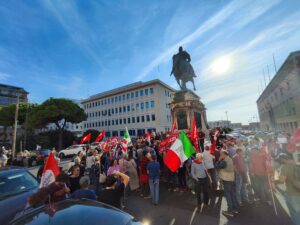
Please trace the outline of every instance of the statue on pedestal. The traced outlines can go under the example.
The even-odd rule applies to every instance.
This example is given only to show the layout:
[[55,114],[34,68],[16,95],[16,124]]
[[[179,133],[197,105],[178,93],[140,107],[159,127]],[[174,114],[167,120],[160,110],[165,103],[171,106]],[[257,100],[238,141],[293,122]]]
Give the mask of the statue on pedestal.
[[170,77],[173,73],[175,77],[177,82],[181,89],[182,90],[186,90],[186,83],[190,81],[193,83],[194,91],[196,90],[194,82],[194,77],[196,77],[194,70],[191,64],[190,65],[191,59],[191,58],[189,54],[186,51],[185,52],[181,46],[179,47],[179,51],[177,54],[173,55],[173,65]]

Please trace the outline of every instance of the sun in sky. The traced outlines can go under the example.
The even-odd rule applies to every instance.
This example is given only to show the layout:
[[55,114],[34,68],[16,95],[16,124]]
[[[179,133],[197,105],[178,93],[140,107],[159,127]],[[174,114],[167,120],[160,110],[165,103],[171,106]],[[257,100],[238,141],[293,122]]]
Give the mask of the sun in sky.
[[231,58],[228,56],[222,56],[213,61],[211,68],[215,74],[222,75],[226,74],[230,69],[231,67]]

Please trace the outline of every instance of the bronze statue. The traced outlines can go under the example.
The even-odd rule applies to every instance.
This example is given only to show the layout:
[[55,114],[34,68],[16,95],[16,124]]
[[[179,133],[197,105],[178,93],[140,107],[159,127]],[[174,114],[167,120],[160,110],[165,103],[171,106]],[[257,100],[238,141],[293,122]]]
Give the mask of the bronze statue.
[[183,51],[183,49],[180,45],[179,50],[179,52],[172,57],[173,61],[173,65],[170,77],[173,73],[175,77],[178,84],[182,90],[186,90],[186,83],[190,81],[193,83],[194,90],[196,90],[194,82],[194,77],[196,77],[194,70],[190,63],[191,59],[189,54],[185,51]]

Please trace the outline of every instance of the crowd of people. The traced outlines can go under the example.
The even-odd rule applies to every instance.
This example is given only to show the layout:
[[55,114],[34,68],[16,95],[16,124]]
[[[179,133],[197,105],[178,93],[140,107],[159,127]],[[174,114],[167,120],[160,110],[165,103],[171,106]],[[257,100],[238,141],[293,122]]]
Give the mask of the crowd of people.
[[[299,225],[300,192],[295,183],[296,178],[294,172],[298,168],[299,160],[295,159],[294,155],[287,151],[285,145],[278,144],[275,137],[266,136],[250,138],[248,142],[238,141],[229,141],[221,136],[213,137],[214,131],[211,138],[208,133],[206,139],[203,131],[199,130],[199,150],[183,163],[177,171],[173,172],[164,164],[165,151],[160,151],[159,144],[167,135],[152,133],[150,143],[146,137],[141,137],[132,140],[132,144],[125,153],[120,144],[110,151],[104,151],[100,148],[92,149],[88,147],[84,149],[73,159],[67,173],[62,172],[56,177],[56,181],[32,196],[30,203],[31,207],[37,204],[36,199],[42,199],[41,203],[49,201],[59,201],[66,198],[84,198],[95,199],[119,208],[125,208],[126,200],[131,193],[135,192],[145,199],[150,199],[155,207],[160,202],[159,195],[160,184],[162,181],[169,191],[191,192],[195,195],[198,207],[204,209],[209,208],[209,202],[212,195],[222,192],[226,200],[228,209],[222,212],[225,216],[233,217],[238,215],[241,207],[255,203],[265,204],[274,207],[273,192],[276,188],[275,184],[286,183],[286,189],[284,194],[293,222]],[[296,146],[296,152],[300,152],[300,141]],[[50,198],[42,198],[43,194],[50,195]]]

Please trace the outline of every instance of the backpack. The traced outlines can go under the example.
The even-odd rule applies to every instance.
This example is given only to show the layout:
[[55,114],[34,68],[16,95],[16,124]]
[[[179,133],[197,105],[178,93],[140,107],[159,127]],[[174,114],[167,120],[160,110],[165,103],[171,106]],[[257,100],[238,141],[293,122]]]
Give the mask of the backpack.
[[296,190],[300,191],[300,165],[297,165],[293,166],[293,178],[291,182],[293,186]]

